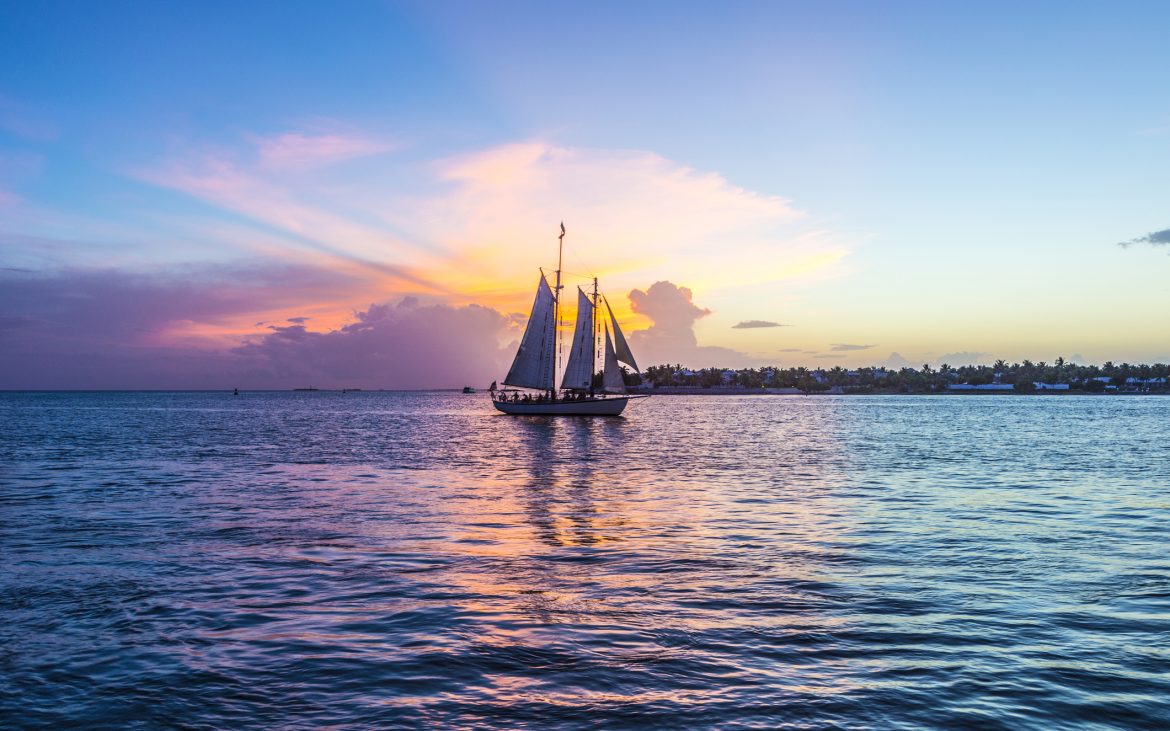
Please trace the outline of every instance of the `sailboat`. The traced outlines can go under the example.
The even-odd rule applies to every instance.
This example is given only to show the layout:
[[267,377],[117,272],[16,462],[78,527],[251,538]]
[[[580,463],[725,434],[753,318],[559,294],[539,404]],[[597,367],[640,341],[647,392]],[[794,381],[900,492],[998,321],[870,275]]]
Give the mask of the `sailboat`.
[[[558,390],[556,384],[558,365],[560,309],[562,293],[562,265],[565,230],[563,222],[559,238],[558,265],[555,274],[555,287],[551,287],[542,269],[533,307],[516,355],[501,389],[492,389],[492,402],[497,410],[510,414],[549,415],[620,415],[630,400],[648,396],[627,394],[620,363],[624,363],[637,372],[638,368],[633,355],[608,302],[599,291],[597,278],[593,279],[592,293],[577,287],[578,301],[576,322],[571,347]],[[602,363],[601,389],[594,387],[594,375],[600,351]],[[599,317],[602,304],[608,317]],[[603,333],[604,347],[600,347]]]

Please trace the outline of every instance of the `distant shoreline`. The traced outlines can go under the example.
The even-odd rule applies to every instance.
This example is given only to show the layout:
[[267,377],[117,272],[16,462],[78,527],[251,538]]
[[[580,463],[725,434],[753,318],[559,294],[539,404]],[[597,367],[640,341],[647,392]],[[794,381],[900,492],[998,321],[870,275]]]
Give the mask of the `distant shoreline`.
[[[1005,396],[1040,396],[1045,397],[1078,396],[1110,397],[1115,396],[1170,396],[1170,391],[1118,391],[1094,392],[1079,390],[1047,390],[1025,391],[1004,390],[986,391],[971,390],[955,391],[897,391],[889,390],[803,391],[799,389],[774,388],[770,389],[661,387],[648,389],[632,387],[628,393],[661,396],[922,396],[956,396],[960,397]],[[164,394],[168,393],[205,394],[223,393],[232,396],[232,389],[178,389],[0,389],[0,394],[114,394],[118,393],[137,394]],[[240,389],[238,394],[294,394],[403,393],[444,393],[473,396],[484,396],[488,391],[480,391],[475,394],[463,394],[460,388],[388,389],[279,389]]]
[[695,395],[725,396],[730,395],[753,396],[957,396],[961,397],[1004,396],[1099,396],[1103,397],[1120,396],[1162,396],[1170,394],[1165,392],[1142,392],[1124,391],[1094,392],[1079,390],[1038,390],[1034,391],[992,390],[984,391],[972,390],[952,391],[948,390],[932,391],[848,390],[839,392],[821,391],[803,391],[799,389],[757,389],[661,387],[650,389],[631,388],[629,393],[670,396]]

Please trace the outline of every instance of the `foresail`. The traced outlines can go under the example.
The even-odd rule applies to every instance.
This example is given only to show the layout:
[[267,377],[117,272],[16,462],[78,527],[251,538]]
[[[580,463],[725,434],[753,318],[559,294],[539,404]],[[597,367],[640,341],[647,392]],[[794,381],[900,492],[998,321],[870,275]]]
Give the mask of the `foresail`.
[[605,300],[606,306],[610,319],[616,344],[615,354],[618,360],[627,364],[636,372],[639,370],[628,344],[615,318],[607,300]]
[[624,380],[608,329],[606,329],[605,342],[605,353],[603,377],[603,388],[608,393],[626,393]]
[[554,320],[555,298],[543,274],[539,282],[535,301],[516,356],[505,380],[504,385],[545,390],[552,390],[554,386],[553,360],[555,345],[555,325]]
[[593,340],[594,326],[592,301],[578,288],[579,297],[576,324],[569,357],[562,382],[561,389],[588,389],[591,385],[594,368],[594,351]]

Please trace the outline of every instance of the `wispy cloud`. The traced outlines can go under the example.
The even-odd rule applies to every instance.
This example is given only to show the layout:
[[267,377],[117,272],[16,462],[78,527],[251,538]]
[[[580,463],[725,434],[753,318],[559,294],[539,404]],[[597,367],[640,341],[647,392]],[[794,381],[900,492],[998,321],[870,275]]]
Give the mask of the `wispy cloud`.
[[51,141],[57,138],[58,134],[57,126],[44,115],[12,98],[0,95],[0,129],[26,140],[37,142]]
[[397,146],[388,142],[360,135],[328,134],[314,135],[296,132],[291,132],[270,137],[255,138],[258,155],[263,166],[276,169],[303,169],[326,166],[357,158],[381,154],[391,151]]
[[162,168],[139,171],[137,176],[147,182],[181,192],[225,210],[244,217],[270,231],[278,231],[286,243],[285,259],[293,252],[324,257],[332,267],[344,269],[363,269],[386,278],[392,286],[407,285],[417,291],[441,293],[446,286],[423,271],[438,268],[414,247],[397,236],[387,227],[370,222],[370,216],[336,205],[327,192],[312,183],[289,181],[272,171],[252,168],[228,155],[212,154],[169,163]]
[[371,159],[394,147],[377,136],[355,133],[293,131],[262,138],[250,137],[248,150],[199,150],[137,171],[137,178],[190,196],[254,225],[261,235],[283,237],[287,249],[350,268],[392,266],[395,277],[410,277],[415,291],[459,301],[479,301],[510,312],[525,307],[537,266],[550,264],[555,254],[556,225],[563,215],[570,232],[565,241],[565,269],[587,276],[600,275],[611,292],[636,288],[650,278],[694,282],[706,289],[813,276],[832,270],[847,251],[831,234],[804,223],[804,215],[785,199],[740,187],[717,173],[693,169],[648,151],[564,147],[544,141],[516,142],[435,160],[396,160],[393,165],[329,167],[337,161]]
[[876,347],[876,344],[869,344],[861,345],[859,344],[833,343],[830,349],[835,352],[856,351],[864,350]]
[[1145,236],[1138,237],[1127,241],[1119,242],[1119,246],[1126,248],[1136,244],[1148,244],[1156,246],[1170,245],[1170,229],[1165,229],[1146,234]]
[[[459,246],[466,276],[481,280],[486,273],[498,278],[514,278],[516,272],[532,272],[533,257],[556,251],[542,242],[554,241],[556,223],[563,215],[570,234],[565,240],[566,259],[578,271],[602,274],[612,287],[637,287],[649,277],[691,282],[706,289],[799,277],[833,268],[846,251],[831,235],[804,223],[805,215],[784,198],[743,188],[714,172],[697,170],[648,151],[574,148],[537,140],[504,145],[443,160],[435,168],[450,192],[419,202],[418,211],[438,225],[431,228],[450,250]],[[559,212],[550,226],[549,211]]]
[[732,329],[750,329],[769,328],[784,327],[785,325],[776,322],[760,320],[750,320],[746,321],[742,321],[732,326]]

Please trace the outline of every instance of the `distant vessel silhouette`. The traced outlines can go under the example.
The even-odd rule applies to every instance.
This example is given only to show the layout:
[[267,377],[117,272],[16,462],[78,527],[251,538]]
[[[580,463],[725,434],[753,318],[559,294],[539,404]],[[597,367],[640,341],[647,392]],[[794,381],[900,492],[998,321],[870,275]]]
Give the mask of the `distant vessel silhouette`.
[[[606,299],[599,293],[597,277],[593,279],[592,293],[588,294],[579,287],[576,324],[571,348],[558,395],[555,383],[557,369],[563,248],[565,228],[562,222],[560,230],[555,288],[551,288],[542,269],[532,310],[515,359],[503,383],[514,388],[495,389],[495,382],[491,388],[493,405],[500,411],[510,414],[555,415],[619,415],[631,399],[647,397],[627,395],[619,361],[638,371],[634,357]],[[593,379],[598,356],[599,330],[605,331],[602,376],[600,393],[594,388]],[[601,302],[605,304],[609,323],[598,317]],[[531,389],[537,393],[525,392],[519,389]]]

